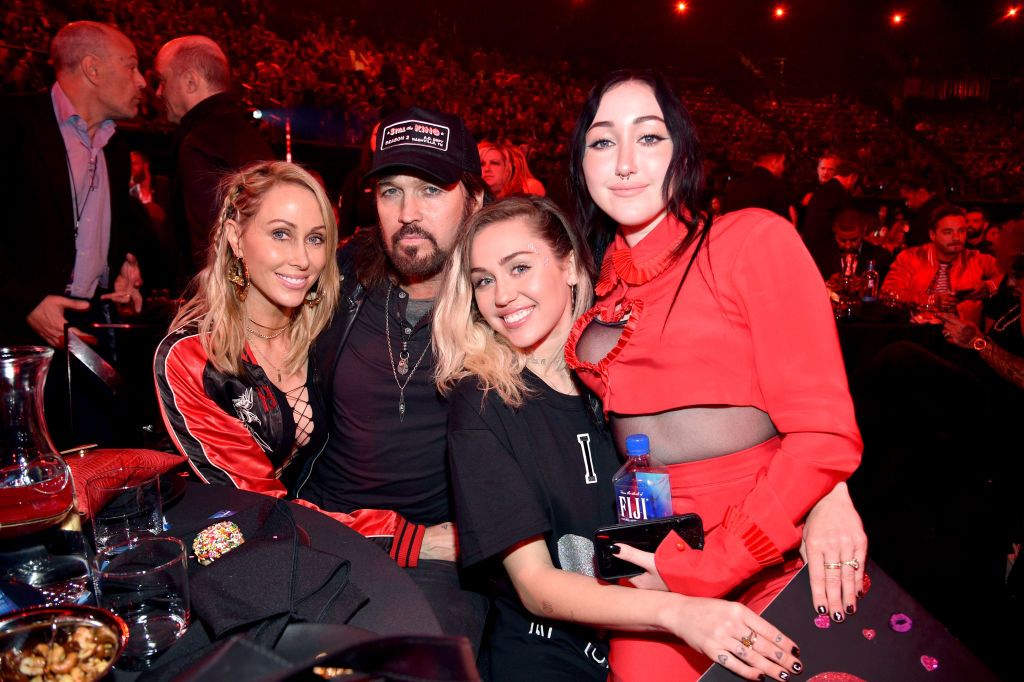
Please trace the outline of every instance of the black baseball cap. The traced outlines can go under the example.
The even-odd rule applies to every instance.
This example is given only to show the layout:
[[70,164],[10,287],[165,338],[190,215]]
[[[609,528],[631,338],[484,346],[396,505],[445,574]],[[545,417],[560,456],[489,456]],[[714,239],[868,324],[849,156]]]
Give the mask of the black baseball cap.
[[477,143],[459,116],[413,107],[395,112],[384,118],[373,132],[372,166],[365,179],[406,169],[418,170],[444,185],[449,185],[458,181],[466,171],[478,176],[482,174]]

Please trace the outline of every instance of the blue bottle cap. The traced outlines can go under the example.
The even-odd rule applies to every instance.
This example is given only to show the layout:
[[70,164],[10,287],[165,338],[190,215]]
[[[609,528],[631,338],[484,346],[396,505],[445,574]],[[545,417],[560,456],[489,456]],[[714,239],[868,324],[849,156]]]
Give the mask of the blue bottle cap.
[[647,435],[643,434],[634,434],[626,437],[626,452],[627,456],[635,456],[648,455],[650,451],[649,439]]

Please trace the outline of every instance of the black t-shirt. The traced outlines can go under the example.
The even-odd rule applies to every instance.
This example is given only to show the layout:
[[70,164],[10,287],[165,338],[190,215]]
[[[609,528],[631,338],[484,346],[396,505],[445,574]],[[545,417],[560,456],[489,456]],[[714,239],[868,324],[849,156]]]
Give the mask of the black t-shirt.
[[584,398],[557,393],[527,370],[524,375],[532,393],[518,411],[506,406],[492,390],[485,398],[474,377],[462,381],[452,393],[448,437],[461,560],[464,567],[476,565],[493,569],[497,590],[495,624],[489,641],[492,680],[604,680],[607,675],[607,645],[594,629],[532,616],[521,604],[503,568],[497,563],[504,551],[521,541],[543,534],[554,566],[585,575],[594,575],[593,530],[616,521],[612,477],[620,464],[613,443],[604,426],[593,415]]
[[[391,292],[389,303],[391,358],[385,340],[385,308],[388,287],[369,290],[343,349],[333,377],[334,386],[330,437],[326,450],[317,463],[315,474],[303,490],[302,497],[329,511],[349,512],[360,509],[390,509],[416,524],[433,525],[450,520],[446,451],[447,402],[437,392],[433,377],[435,361],[431,347],[430,314],[413,324],[405,318],[409,296],[397,286]],[[396,379],[396,367],[405,342],[410,374],[397,376],[404,386],[405,414],[399,415],[400,391]]]
[[527,384],[534,393],[519,410],[510,409],[492,390],[485,399],[474,378],[462,381],[452,393],[448,438],[462,562],[466,567],[496,556],[522,540],[543,534],[555,567],[593,576],[593,530],[616,521],[612,477],[620,464],[614,446],[604,427],[594,419],[585,399],[556,392],[527,370]]

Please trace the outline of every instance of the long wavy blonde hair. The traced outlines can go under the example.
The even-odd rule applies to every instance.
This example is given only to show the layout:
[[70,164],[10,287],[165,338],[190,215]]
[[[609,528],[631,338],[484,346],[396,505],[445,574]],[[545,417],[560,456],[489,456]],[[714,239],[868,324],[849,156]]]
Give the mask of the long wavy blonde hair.
[[[504,402],[513,407],[520,407],[528,394],[522,375],[529,356],[512,346],[486,322],[476,306],[471,278],[471,250],[475,236],[487,226],[514,219],[526,220],[537,236],[545,241],[560,260],[573,254],[577,277],[576,294],[572,313],[575,320],[588,309],[592,301],[593,260],[585,239],[553,201],[542,197],[531,196],[508,198],[485,207],[472,216],[462,226],[443,278],[440,298],[435,305],[432,329],[434,349],[437,359],[435,378],[439,390],[445,394],[463,377],[476,376],[485,392],[495,390]],[[562,353],[552,360],[564,362]]]
[[338,231],[330,201],[322,187],[308,172],[295,164],[277,161],[256,162],[224,178],[220,185],[221,209],[212,233],[206,266],[194,279],[189,288],[196,292],[179,310],[171,326],[172,331],[191,322],[197,322],[201,342],[210,360],[218,370],[236,376],[243,374],[242,357],[246,341],[244,303],[238,300],[234,286],[228,279],[229,264],[234,256],[228,240],[227,221],[235,221],[243,231],[247,229],[269,191],[279,184],[290,183],[310,190],[316,198],[325,228],[327,263],[312,286],[322,297],[318,306],[301,305],[295,312],[288,333],[290,348],[282,368],[291,374],[298,371],[306,364],[311,343],[330,321],[337,304],[340,288],[340,276],[335,255],[338,239]]

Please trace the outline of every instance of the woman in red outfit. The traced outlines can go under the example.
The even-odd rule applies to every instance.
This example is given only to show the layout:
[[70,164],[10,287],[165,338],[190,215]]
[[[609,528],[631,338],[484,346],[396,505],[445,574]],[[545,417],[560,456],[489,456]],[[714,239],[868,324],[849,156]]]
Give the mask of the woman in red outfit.
[[[675,513],[699,512],[707,533],[704,551],[693,550],[671,534],[653,555],[623,546],[620,555],[648,571],[633,581],[636,586],[698,596],[735,598],[759,613],[798,569],[803,524],[813,515],[814,529],[803,548],[810,567],[816,608],[840,621],[853,612],[866,558],[866,541],[843,483],[859,462],[861,447],[831,311],[821,278],[790,222],[754,208],[725,215],[710,224],[696,209],[703,182],[703,156],[689,114],[661,76],[652,72],[615,72],[596,86],[589,96],[571,140],[571,177],[581,222],[603,257],[595,306],[578,320],[566,345],[566,358],[587,386],[601,397],[619,447],[631,432],[650,435],[653,461],[670,468]],[[712,661],[682,644],[651,636],[621,635],[612,641],[611,668],[616,679],[696,679]],[[735,630],[736,647],[707,654],[725,665],[744,656],[750,632]]]

